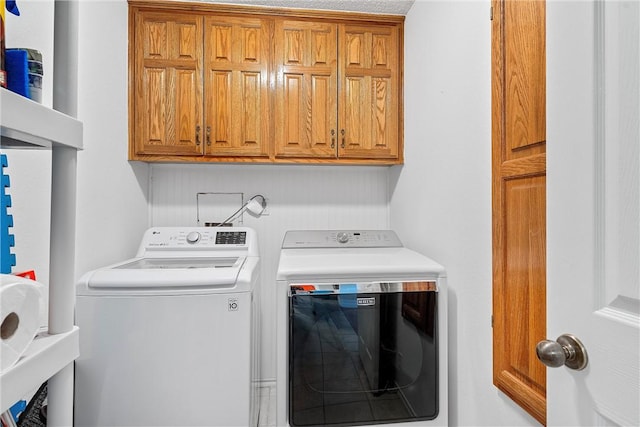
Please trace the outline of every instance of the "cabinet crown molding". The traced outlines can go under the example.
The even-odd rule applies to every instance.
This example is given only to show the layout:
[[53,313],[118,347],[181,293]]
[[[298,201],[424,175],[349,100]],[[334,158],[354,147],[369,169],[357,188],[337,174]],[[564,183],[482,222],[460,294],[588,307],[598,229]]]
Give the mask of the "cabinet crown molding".
[[324,19],[334,21],[374,22],[378,24],[384,23],[393,24],[401,24],[406,20],[404,15],[370,13],[362,12],[337,10],[277,7],[254,5],[206,2],[196,2],[165,0],[128,0],[129,5],[141,8],[150,8],[156,10],[174,10],[203,13],[227,13],[236,15],[241,14],[285,17],[290,18],[311,18],[315,20],[320,20]]

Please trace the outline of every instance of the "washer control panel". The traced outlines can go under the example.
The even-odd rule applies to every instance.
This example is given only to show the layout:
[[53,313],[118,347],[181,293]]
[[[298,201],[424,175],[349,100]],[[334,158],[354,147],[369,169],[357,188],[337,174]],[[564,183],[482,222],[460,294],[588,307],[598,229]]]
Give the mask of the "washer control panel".
[[236,231],[216,231],[216,237],[215,244],[220,245],[244,245],[246,242],[246,232]]
[[199,227],[184,228],[184,229],[169,227],[158,227],[147,230],[144,236],[142,246],[150,249],[155,249],[206,248],[216,248],[224,246],[242,247],[248,245],[248,232],[245,230]]
[[347,247],[360,248],[401,247],[403,246],[401,242],[394,231],[390,230],[295,230],[286,232],[282,247],[283,249],[304,248],[326,248]]

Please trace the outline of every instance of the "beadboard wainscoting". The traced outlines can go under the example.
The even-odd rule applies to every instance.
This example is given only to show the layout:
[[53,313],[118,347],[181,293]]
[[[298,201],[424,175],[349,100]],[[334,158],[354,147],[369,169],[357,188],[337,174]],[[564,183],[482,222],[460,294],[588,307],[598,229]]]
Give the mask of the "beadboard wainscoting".
[[[285,231],[294,229],[389,229],[389,168],[372,166],[348,166],[248,165],[152,164],[150,168],[150,225],[155,226],[197,226],[197,193],[244,193],[244,201],[256,194],[263,194],[268,203],[266,215],[256,219],[247,213],[243,214],[243,225],[254,228],[258,233],[261,256],[261,308],[262,324],[261,339],[262,367],[261,378],[266,381],[275,380],[275,294],[273,290],[281,244]],[[241,205],[230,207],[229,216]]]

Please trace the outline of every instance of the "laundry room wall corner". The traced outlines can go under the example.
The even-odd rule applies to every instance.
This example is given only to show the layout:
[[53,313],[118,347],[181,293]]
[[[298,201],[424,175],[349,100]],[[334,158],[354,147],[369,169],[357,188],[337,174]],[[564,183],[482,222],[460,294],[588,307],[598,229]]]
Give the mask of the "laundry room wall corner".
[[415,1],[405,20],[405,164],[401,167],[394,167],[389,175],[391,228],[396,231],[407,247],[420,252],[442,264],[447,269],[449,324],[449,425],[502,426],[531,426],[536,424],[500,393],[492,384],[492,343],[491,314],[492,310],[491,217],[491,42],[490,0],[476,1]]

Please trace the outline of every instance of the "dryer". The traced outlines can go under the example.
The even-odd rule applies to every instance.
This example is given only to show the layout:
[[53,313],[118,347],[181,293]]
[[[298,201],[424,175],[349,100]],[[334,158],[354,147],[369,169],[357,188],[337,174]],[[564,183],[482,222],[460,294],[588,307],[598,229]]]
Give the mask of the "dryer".
[[255,230],[243,227],[155,227],[146,231],[135,258],[89,272],[82,277],[77,286],[76,322],[80,332],[80,356],[76,361],[74,423],[79,426],[256,426],[258,416],[257,386],[259,378],[257,297],[259,270],[258,242]]
[[277,293],[276,422],[277,426],[369,425],[446,426],[448,422],[447,395],[446,272],[442,266],[425,256],[404,247],[392,230],[298,230],[286,232],[282,245],[277,274]]

